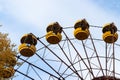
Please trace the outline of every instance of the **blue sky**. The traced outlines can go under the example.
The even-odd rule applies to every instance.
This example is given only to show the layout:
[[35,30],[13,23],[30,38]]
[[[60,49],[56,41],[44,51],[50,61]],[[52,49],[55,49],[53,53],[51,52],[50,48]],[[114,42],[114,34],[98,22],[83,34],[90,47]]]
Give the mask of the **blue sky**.
[[22,35],[28,33],[32,32],[33,33],[37,36],[42,36],[46,34],[46,27],[52,22],[58,22],[62,25],[60,26],[66,27],[73,26],[74,24],[77,20],[85,18],[89,23],[91,25],[103,26],[103,25],[107,23],[114,22],[119,30],[120,30],[120,14],[119,16],[120,10],[120,1],[118,0],[0,0],[0,24],[4,25],[1,27],[0,28],[0,32],[9,33],[9,36],[13,43],[17,44],[17,47],[20,43],[19,41]]
[[[96,3],[98,5],[102,7],[106,10],[108,11],[112,11],[114,15],[114,13],[115,13],[119,15],[118,13],[120,10],[119,11],[120,5],[119,6],[120,2],[119,0],[104,0],[106,1],[102,0],[97,0]],[[96,0],[91,0],[94,1]]]
[[[86,18],[90,25],[99,25],[101,26],[105,24],[105,23],[114,22],[119,27],[120,23],[119,25],[120,14],[119,16],[120,8],[119,10],[120,6],[119,7],[120,1],[118,0],[96,0],[74,0],[76,1],[68,0],[50,0],[52,1],[44,0],[13,0],[15,1],[7,0],[0,0],[0,24],[4,25],[3,26],[1,29],[2,32],[7,32],[9,33],[11,38],[14,42],[19,40],[19,36],[20,36],[23,34],[31,32],[35,33],[36,35],[43,36],[41,35],[45,34],[45,30],[48,24],[52,22],[58,21],[63,27],[72,26],[73,26],[76,21],[76,20],[84,18]],[[14,39],[15,38],[17,39]]]

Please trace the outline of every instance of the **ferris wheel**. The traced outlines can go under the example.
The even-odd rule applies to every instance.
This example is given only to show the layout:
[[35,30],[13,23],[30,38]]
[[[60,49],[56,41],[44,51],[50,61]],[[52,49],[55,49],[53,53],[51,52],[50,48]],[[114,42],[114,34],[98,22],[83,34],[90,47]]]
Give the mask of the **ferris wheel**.
[[99,26],[95,26],[89,25],[87,21],[83,19],[76,22],[73,27],[61,27],[61,25],[57,22],[55,22],[49,25],[46,29],[46,34],[40,37],[35,36],[35,34],[30,33],[23,35],[23,36],[20,41],[21,43],[18,50],[19,50],[19,54],[16,56],[18,61],[23,63],[19,66],[14,66],[15,71],[14,75],[13,80],[19,79],[24,80],[120,80],[120,67],[119,69],[120,63],[120,57],[119,53],[120,45],[118,36],[119,32],[117,28],[114,23],[109,23],[103,26],[103,27]]

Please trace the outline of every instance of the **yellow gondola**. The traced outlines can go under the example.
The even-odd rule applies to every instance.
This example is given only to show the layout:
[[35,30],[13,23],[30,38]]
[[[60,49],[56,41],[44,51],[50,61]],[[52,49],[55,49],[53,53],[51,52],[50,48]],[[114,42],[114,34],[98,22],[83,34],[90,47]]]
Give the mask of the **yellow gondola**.
[[30,33],[28,34],[26,34],[23,36],[22,37],[20,41],[22,42],[20,43],[26,43],[36,45],[37,44],[37,40],[35,36],[34,36]]
[[36,51],[36,47],[33,45],[28,44],[24,43],[20,45],[18,49],[21,54],[22,55],[26,57],[30,57],[34,55]]
[[62,33],[62,27],[58,24],[60,23],[56,22],[51,24],[47,27],[46,32],[47,30],[46,38],[47,42],[49,42],[51,44],[56,44],[60,42],[62,38],[61,31]]
[[13,76],[15,72],[14,69],[15,68],[10,67],[8,68],[1,68],[0,71],[0,77],[5,78],[9,78]]
[[82,28],[78,28],[74,30],[74,34],[75,38],[77,38],[79,40],[83,40],[88,38],[89,34],[89,33],[88,29],[84,30],[80,29]]
[[60,42],[62,38],[62,35],[59,33],[55,34],[55,33],[52,32],[54,31],[51,31],[46,34],[46,38],[47,42],[49,42],[51,44],[56,44]]
[[107,24],[104,26],[102,32],[103,30],[103,36],[102,34],[103,40],[107,43],[112,43],[116,42],[118,38],[117,29],[115,25],[112,23],[108,23],[110,24]]
[[89,32],[89,25],[85,19],[83,19],[78,21],[77,21],[74,26],[75,30],[74,29],[74,34],[75,38],[77,38],[79,40],[84,40],[88,38],[90,33]]
[[21,40],[21,46],[20,44],[18,51],[19,49],[20,54],[26,57],[30,57],[34,55],[36,51],[36,47],[35,47],[37,43],[37,38],[31,33],[27,34],[26,34],[21,38],[20,42]]

